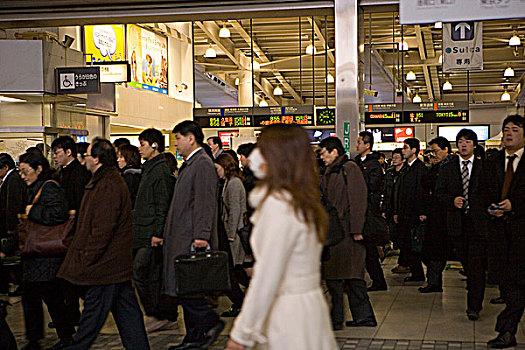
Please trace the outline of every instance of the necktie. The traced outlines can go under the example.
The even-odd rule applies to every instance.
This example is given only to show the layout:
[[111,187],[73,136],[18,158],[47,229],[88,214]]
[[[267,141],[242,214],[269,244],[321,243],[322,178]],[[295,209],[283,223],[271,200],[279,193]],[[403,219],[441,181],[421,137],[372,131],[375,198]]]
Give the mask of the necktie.
[[469,183],[470,179],[469,175],[468,166],[470,162],[470,160],[466,160],[468,161],[462,161],[463,166],[462,167],[462,173],[461,171],[462,178],[462,182],[463,196],[465,199],[463,206],[463,210],[466,212],[464,213],[468,212],[469,206],[469,199],[468,201],[469,193]]
[[184,169],[187,167],[187,163],[185,160],[181,166],[178,171],[179,176],[180,174],[183,170]]
[[506,199],[509,191],[513,176],[514,173],[514,169],[513,165],[514,161],[517,157],[517,155],[513,154],[515,155],[507,156],[508,162],[507,168],[505,173],[503,189],[502,190],[502,200]]

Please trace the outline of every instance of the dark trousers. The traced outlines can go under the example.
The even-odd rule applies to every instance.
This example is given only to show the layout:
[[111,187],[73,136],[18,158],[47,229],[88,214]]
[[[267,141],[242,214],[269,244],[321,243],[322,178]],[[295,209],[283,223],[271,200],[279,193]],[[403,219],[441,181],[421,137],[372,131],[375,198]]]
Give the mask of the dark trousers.
[[504,310],[498,315],[495,330],[500,333],[510,332],[513,336],[517,333],[518,325],[523,315],[525,307],[525,286],[507,285],[500,285],[500,289],[505,300],[506,306]]
[[79,324],[80,316],[80,310],[79,299],[81,295],[78,287],[65,280],[60,280],[61,289],[63,296],[66,308],[67,315],[68,315],[70,324],[75,326]]
[[374,286],[385,286],[387,285],[381,265],[377,248],[375,244],[368,242],[365,244],[366,250],[366,257],[365,261],[366,265],[366,269],[371,279]]
[[331,320],[334,325],[341,324],[345,321],[345,317],[343,295],[346,290],[348,297],[349,307],[354,321],[367,320],[375,320],[373,309],[368,296],[366,283],[364,280],[356,279],[346,279],[344,280],[326,280],[326,284],[332,299]]
[[406,259],[406,264],[410,269],[412,277],[423,280],[425,276],[423,267],[421,253],[412,250],[412,246],[411,229],[420,223],[419,217],[417,218],[410,218],[403,224],[399,226],[400,230],[401,250],[404,254],[403,258]]
[[438,261],[432,260],[427,262],[427,280],[428,284],[433,285],[438,287],[442,287],[443,276],[443,272],[446,265],[446,261]]
[[74,332],[74,328],[69,322],[64,301],[59,290],[59,285],[57,281],[50,281],[46,282],[32,282],[24,283],[24,292],[22,296],[22,300],[27,340],[33,342],[43,338],[44,334],[43,330],[44,324],[44,319],[42,301],[46,303],[50,316],[56,327],[56,331],[59,338],[66,341],[70,339]]
[[247,277],[246,273],[241,265],[237,265],[230,269],[230,275],[231,289],[225,293],[232,302],[233,303],[232,308],[235,309],[241,309],[244,299],[244,293],[240,287],[241,284],[247,288]]
[[203,340],[206,333],[219,322],[220,319],[216,312],[214,311],[206,300],[204,296],[196,296],[194,297],[189,297],[179,298],[179,304],[182,306],[184,314],[184,320],[186,331],[186,335],[182,343],[188,343],[199,342]]
[[123,345],[125,349],[142,350],[146,350],[150,349],[148,340],[143,321],[143,315],[138,304],[131,281],[121,283],[88,287],[85,297],[84,304],[84,308],[81,315],[80,324],[74,339],[74,344],[66,349],[71,350],[80,350],[89,349],[91,345],[97,337],[107,318],[110,311],[118,328]]
[[9,273],[8,269],[4,266],[1,257],[0,260],[0,294],[3,293],[8,293],[9,291]]

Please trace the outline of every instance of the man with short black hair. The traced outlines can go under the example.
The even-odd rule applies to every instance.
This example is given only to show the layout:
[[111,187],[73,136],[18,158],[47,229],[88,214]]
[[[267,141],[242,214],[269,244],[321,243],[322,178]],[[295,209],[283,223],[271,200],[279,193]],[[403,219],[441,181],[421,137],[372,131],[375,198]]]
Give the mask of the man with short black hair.
[[124,144],[130,145],[131,143],[129,139],[124,137],[121,137],[114,140],[113,145],[115,149],[115,150],[118,154],[118,148],[122,145],[126,145]]
[[217,136],[212,136],[214,137],[210,137],[207,139],[207,143],[210,147],[214,158],[215,159],[223,152],[223,148],[221,139]]
[[420,143],[418,139],[414,138],[409,138],[404,141],[404,145],[402,150],[406,163],[406,171],[401,175],[400,179],[398,201],[394,217],[394,221],[399,224],[401,251],[402,254],[406,254],[406,258],[411,272],[411,276],[405,278],[404,282],[422,282],[425,280],[424,271],[422,266],[420,253],[413,250],[412,245],[411,230],[427,219],[427,208],[428,194],[424,188],[422,182],[423,178],[427,175],[428,170],[424,163],[417,158],[420,150]]
[[26,187],[20,176],[16,170],[15,163],[11,156],[6,153],[0,153],[0,238],[3,244],[0,247],[0,294],[8,294],[9,290],[9,278],[7,269],[2,266],[2,259],[13,254],[17,248],[18,234],[18,222],[17,213],[25,213],[25,207],[27,203],[26,196]]
[[79,212],[76,231],[65,259],[57,276],[85,289],[84,307],[73,345],[66,349],[73,350],[88,350],[97,337],[106,320],[107,316],[111,310],[120,333],[124,348],[149,350],[149,343],[144,327],[143,316],[135,296],[135,292],[132,285],[132,252],[133,238],[131,212],[131,200],[128,188],[116,167],[116,154],[113,146],[108,140],[96,138],[89,147],[86,156],[86,167],[93,175],[86,188]]
[[500,334],[488,342],[489,348],[508,348],[516,345],[516,333],[525,308],[525,212],[525,169],[524,150],[525,138],[524,134],[525,118],[519,115],[511,115],[504,120],[502,125],[504,149],[486,159],[481,175],[479,189],[480,200],[478,210],[481,218],[487,218],[482,226],[486,231],[488,243],[488,278],[490,282],[498,284],[506,305],[505,309],[497,316],[496,331]]
[[213,248],[218,246],[217,229],[217,199],[218,179],[214,163],[203,150],[202,145],[204,138],[202,131],[197,123],[187,120],[176,125],[173,130],[175,137],[175,145],[179,154],[184,158],[184,163],[180,168],[172,200],[166,221],[164,236],[164,265],[165,293],[170,296],[177,297],[183,308],[186,331],[182,344],[169,348],[175,350],[200,348],[207,349],[215,342],[224,327],[224,323],[213,310],[203,295],[187,295],[181,296],[177,294],[178,277],[175,273],[173,261],[177,257],[184,254],[189,254],[192,246],[196,248],[205,248],[209,245]]
[[[358,154],[354,159],[360,167],[363,173],[367,186],[368,191],[367,204],[367,219],[373,215],[381,215],[380,210],[383,186],[383,179],[384,175],[382,166],[379,162],[379,154],[373,151],[374,140],[372,132],[367,131],[363,131],[359,133],[356,148]],[[366,269],[372,281],[372,285],[368,289],[368,291],[376,291],[387,290],[387,285],[381,265],[377,246],[388,243],[381,241],[383,238],[377,236],[377,228],[370,225],[365,225],[372,232],[366,232],[365,244],[366,248]]]

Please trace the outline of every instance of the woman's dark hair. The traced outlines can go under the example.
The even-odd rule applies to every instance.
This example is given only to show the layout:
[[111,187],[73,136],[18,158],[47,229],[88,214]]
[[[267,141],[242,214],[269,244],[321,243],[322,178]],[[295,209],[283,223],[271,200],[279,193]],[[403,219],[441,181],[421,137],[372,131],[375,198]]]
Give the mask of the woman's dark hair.
[[58,148],[62,148],[65,153],[68,150],[72,151],[71,152],[71,156],[76,159],[77,153],[77,146],[75,142],[72,137],[65,135],[67,136],[61,136],[57,138],[53,141],[51,145],[51,149],[54,150]]
[[237,164],[238,166],[239,164],[239,159],[237,153],[232,149],[227,149],[229,150],[224,150],[224,153],[227,153],[231,155],[234,160]]
[[121,156],[125,159],[127,167],[128,166],[130,166],[134,168],[140,168],[141,163],[140,160],[141,159],[139,151],[137,147],[133,145],[127,144],[125,144],[118,147],[118,151]]
[[116,166],[117,160],[115,149],[109,140],[97,137],[92,141],[91,146],[91,156],[94,158],[98,158],[100,163],[104,166]]
[[5,153],[0,153],[0,169],[6,167],[7,165],[8,169],[13,169],[16,167],[15,163],[13,159],[9,154]]
[[452,150],[450,142],[444,137],[440,136],[433,139],[429,142],[429,146],[431,146],[434,144],[436,144],[441,150],[445,150],[446,147],[449,154],[453,153],[452,152]]
[[266,161],[267,169],[267,174],[260,182],[268,188],[268,195],[285,191],[291,194],[290,202],[298,217],[303,217],[306,223],[316,230],[318,241],[324,242],[327,228],[327,214],[320,201],[320,180],[315,155],[310,145],[310,138],[305,129],[297,125],[274,124],[264,128],[258,140],[257,145]]
[[151,147],[155,142],[159,146],[155,149],[160,153],[164,152],[165,145],[164,138],[163,134],[159,130],[152,128],[142,131],[139,135],[139,141],[147,141]]
[[53,177],[54,173],[54,170],[50,168],[50,165],[48,161],[41,153],[33,152],[29,152],[20,156],[19,161],[21,163],[27,163],[32,168],[36,171],[40,165],[42,168],[42,172],[38,176],[38,180],[47,180]]
[[178,170],[178,166],[176,158],[171,152],[164,152],[162,154],[170,171],[172,174],[176,171]]
[[113,143],[113,144],[115,148],[119,148],[121,146],[125,144],[130,144],[130,140],[126,138],[122,137],[121,138],[117,138]]
[[239,164],[235,160],[229,153],[222,153],[213,161],[224,169],[225,177],[228,181],[233,177],[237,177],[244,181],[244,179],[239,168]]
[[179,133],[184,136],[188,136],[188,134],[190,134],[194,135],[196,142],[199,145],[203,145],[204,135],[201,128],[196,122],[188,120],[186,120],[179,123],[174,127],[173,131],[174,135],[175,133]]
[[319,145],[320,148],[325,148],[328,152],[332,152],[334,150],[332,149],[337,149],[338,153],[338,156],[341,156],[345,154],[344,148],[342,143],[340,139],[336,137],[329,137],[322,140]]
[[475,147],[476,146],[478,145],[478,140],[477,135],[473,130],[464,128],[465,129],[461,129],[456,136],[456,142],[458,142],[461,138],[465,138],[465,140],[469,140],[473,141]]

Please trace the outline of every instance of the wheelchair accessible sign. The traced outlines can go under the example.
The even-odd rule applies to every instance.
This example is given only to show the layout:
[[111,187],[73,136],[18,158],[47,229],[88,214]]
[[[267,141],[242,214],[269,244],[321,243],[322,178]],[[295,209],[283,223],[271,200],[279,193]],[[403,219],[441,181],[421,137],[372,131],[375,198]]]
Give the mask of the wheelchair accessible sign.
[[56,68],[56,76],[57,94],[79,94],[100,93],[100,67],[68,67]]

